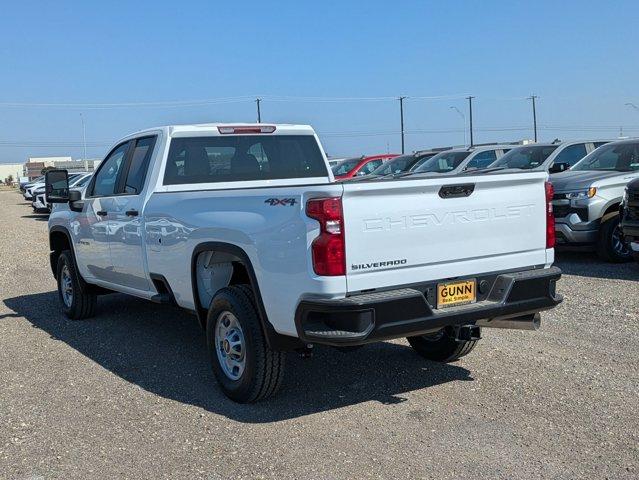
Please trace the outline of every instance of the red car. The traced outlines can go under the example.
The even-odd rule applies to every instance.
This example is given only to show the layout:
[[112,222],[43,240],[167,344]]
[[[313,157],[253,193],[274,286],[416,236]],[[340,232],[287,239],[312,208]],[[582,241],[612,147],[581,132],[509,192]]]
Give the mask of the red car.
[[365,156],[353,158],[348,158],[333,166],[332,169],[334,176],[336,180],[342,180],[363,175],[367,175],[387,161],[398,156],[398,154],[382,154],[384,155]]

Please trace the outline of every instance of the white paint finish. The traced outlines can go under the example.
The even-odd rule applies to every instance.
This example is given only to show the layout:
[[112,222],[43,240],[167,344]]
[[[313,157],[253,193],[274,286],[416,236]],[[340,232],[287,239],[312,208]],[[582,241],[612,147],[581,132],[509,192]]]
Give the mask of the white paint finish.
[[[137,133],[122,140],[155,134],[158,138],[143,191],[132,200],[129,196],[87,199],[83,214],[70,212],[67,205],[56,205],[50,219],[49,225],[64,225],[71,231],[81,274],[91,283],[148,299],[156,292],[149,280],[149,272],[162,275],[168,280],[178,305],[190,309],[194,308],[191,264],[194,250],[204,242],[221,242],[240,248],[248,257],[254,270],[268,318],[278,333],[295,335],[294,314],[300,300],[306,298],[342,298],[348,291],[397,286],[434,279],[469,275],[552,263],[553,250],[545,250],[545,173],[443,177],[429,179],[349,183],[329,183],[332,177],[327,164],[327,177],[266,182],[236,182],[165,187],[161,184],[171,135],[216,135],[218,125],[164,127]],[[310,245],[320,232],[318,222],[305,216],[305,203],[310,198],[342,196],[345,215],[347,265],[406,257],[405,265],[374,272],[349,270],[347,277],[319,277],[313,273]],[[476,191],[468,198],[442,200],[437,194],[441,185],[476,182]],[[310,127],[277,125],[277,134],[312,134]],[[134,202],[141,214],[136,221],[124,219],[122,215]],[[270,205],[268,198],[295,198],[294,205]],[[132,241],[118,240],[117,233],[128,224]],[[95,215],[98,210],[109,210],[109,219]],[[366,230],[364,221],[374,221]],[[489,212],[483,221],[481,212]]]
[[[109,246],[111,254],[111,260],[113,267],[113,281],[118,284],[141,290],[150,290],[150,279],[147,272],[143,233],[144,229],[141,213],[143,208],[143,198],[139,195],[120,195],[112,198],[112,205],[109,211],[108,216],[111,227],[109,231]],[[139,216],[130,216],[125,213],[131,210],[138,211]]]
[[[470,176],[360,184],[344,184],[344,197],[348,290],[355,291],[453,277],[546,264],[545,201],[544,182],[547,176],[544,172],[523,174]],[[453,185],[474,182],[476,190],[468,197],[443,199],[438,195],[442,185]],[[378,263],[394,261],[403,263],[391,266]]]
[[[112,204],[111,198],[95,198],[93,199],[85,199],[83,212],[70,212],[70,216],[73,220],[69,229],[72,233],[77,262],[81,275],[88,281],[95,279],[109,282],[113,280],[112,274],[113,270],[108,238],[111,224],[107,216],[101,216],[96,213],[100,211],[108,211]],[[56,216],[57,208],[51,216]]]
[[[304,211],[306,198],[341,195],[342,184],[240,190],[161,193],[152,195],[145,209],[147,251],[150,272],[163,275],[168,279],[178,304],[186,308],[195,308],[191,283],[191,258],[196,246],[205,242],[221,242],[240,247],[249,258],[254,269],[266,311],[270,321],[278,332],[292,335],[296,334],[293,320],[296,307],[302,297],[342,297],[346,291],[345,277],[318,277],[313,274],[310,258],[310,244],[320,231],[317,222],[306,217]],[[274,197],[296,198],[294,206],[272,206],[264,201]]]

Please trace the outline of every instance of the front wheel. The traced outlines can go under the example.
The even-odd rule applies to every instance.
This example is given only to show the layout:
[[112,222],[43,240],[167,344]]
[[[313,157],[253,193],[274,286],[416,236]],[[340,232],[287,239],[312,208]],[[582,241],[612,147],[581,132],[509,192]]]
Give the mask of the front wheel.
[[413,337],[406,337],[412,348],[421,356],[429,360],[446,363],[455,361],[471,352],[475,347],[477,340],[459,341],[454,338],[444,329],[438,332],[430,334]]
[[608,262],[617,263],[627,262],[632,260],[632,253],[623,240],[620,223],[620,216],[616,214],[601,222],[599,237],[596,247],[597,254],[603,260]]
[[88,318],[94,315],[97,301],[96,294],[88,293],[81,283],[71,251],[65,249],[58,258],[57,267],[57,281],[59,298],[65,315],[70,319],[77,320]]
[[269,348],[261,326],[252,290],[244,284],[221,289],[213,299],[207,317],[207,342],[213,371],[224,393],[231,399],[240,403],[250,403],[272,396],[280,387],[284,373],[285,353]]

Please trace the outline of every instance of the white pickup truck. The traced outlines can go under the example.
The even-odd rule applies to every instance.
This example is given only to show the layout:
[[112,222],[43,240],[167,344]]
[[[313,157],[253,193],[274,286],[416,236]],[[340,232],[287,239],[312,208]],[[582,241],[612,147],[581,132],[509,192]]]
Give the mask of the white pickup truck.
[[552,190],[545,172],[450,176],[427,179],[378,180],[335,183],[317,136],[309,125],[207,124],[163,127],[136,133],[119,141],[108,154],[83,192],[69,190],[65,170],[47,172],[47,198],[55,205],[49,220],[51,263],[64,313],[73,320],[93,315],[98,295],[115,291],[162,303],[173,303],[196,314],[206,333],[213,370],[225,394],[237,402],[251,402],[274,394],[281,382],[286,351],[309,352],[314,343],[343,347],[402,337],[425,359],[450,362],[470,352],[480,337],[480,327],[537,329],[540,311],[556,306],[562,298],[555,290],[561,271],[554,267],[554,218],[552,214]]

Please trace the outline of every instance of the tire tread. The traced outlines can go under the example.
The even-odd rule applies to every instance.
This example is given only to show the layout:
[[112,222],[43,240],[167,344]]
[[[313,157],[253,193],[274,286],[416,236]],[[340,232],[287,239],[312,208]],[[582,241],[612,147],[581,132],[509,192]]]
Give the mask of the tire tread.
[[[224,296],[231,297],[239,306],[242,312],[236,312],[245,317],[242,327],[248,329],[253,341],[255,358],[255,377],[254,382],[249,391],[240,396],[235,396],[225,389],[225,393],[234,400],[244,403],[251,403],[268,398],[277,392],[281,385],[284,374],[285,352],[276,351],[269,348],[265,338],[259,318],[254,294],[249,285],[233,285],[220,290],[216,296]],[[213,300],[211,309],[215,307],[215,299]],[[218,361],[212,355],[212,361]],[[209,314],[209,321],[213,320]]]
[[69,309],[63,304],[63,310],[66,316],[73,320],[80,320],[89,318],[95,315],[97,300],[97,296],[87,291],[86,285],[77,271],[73,255],[70,250],[63,250],[58,258],[57,276],[58,280],[58,287],[60,298],[60,273],[64,264],[68,266],[70,273],[73,278],[74,290],[74,304]]

